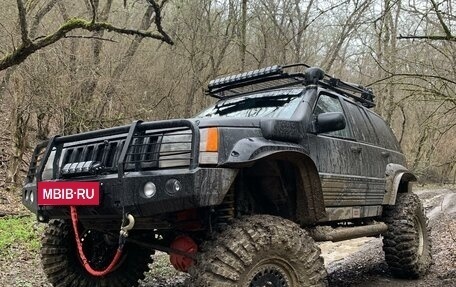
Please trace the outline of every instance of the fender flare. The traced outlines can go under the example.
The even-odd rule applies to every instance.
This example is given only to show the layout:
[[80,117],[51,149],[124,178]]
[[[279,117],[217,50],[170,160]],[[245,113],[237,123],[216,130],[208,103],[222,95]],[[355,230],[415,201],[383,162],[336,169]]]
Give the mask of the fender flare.
[[[249,167],[254,165],[259,160],[277,153],[286,152],[296,152],[304,155],[308,158],[308,151],[298,144],[285,142],[268,140],[261,137],[253,137],[249,138],[244,138],[238,141],[231,150],[226,160],[219,165],[222,167]],[[312,164],[315,165],[312,160]]]
[[[254,138],[250,139],[242,139],[235,145],[227,161],[221,165],[224,167],[239,168],[251,167],[259,161],[270,160],[281,160],[289,162],[299,171],[297,186],[297,195],[296,218],[299,224],[311,224],[326,216],[324,201],[319,173],[314,162],[303,147],[297,144],[271,141],[259,138]],[[239,151],[243,151],[242,155]]]
[[[388,164],[386,170],[386,181],[385,192],[386,192],[382,205],[394,205],[396,201],[397,193],[400,192],[410,192],[411,188],[410,183],[417,181],[416,176],[405,167],[401,165],[397,164]],[[406,191],[399,190],[401,182],[407,182],[408,185]]]

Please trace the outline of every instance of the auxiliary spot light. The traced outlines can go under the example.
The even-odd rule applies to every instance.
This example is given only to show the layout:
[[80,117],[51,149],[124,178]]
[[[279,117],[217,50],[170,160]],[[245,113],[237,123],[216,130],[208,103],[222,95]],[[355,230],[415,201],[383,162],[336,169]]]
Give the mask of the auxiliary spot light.
[[153,197],[156,193],[156,188],[155,184],[151,182],[147,182],[144,186],[144,195],[148,198],[149,198]]
[[173,195],[182,190],[182,186],[180,182],[176,179],[170,179],[166,182],[165,187],[166,191],[169,195]]

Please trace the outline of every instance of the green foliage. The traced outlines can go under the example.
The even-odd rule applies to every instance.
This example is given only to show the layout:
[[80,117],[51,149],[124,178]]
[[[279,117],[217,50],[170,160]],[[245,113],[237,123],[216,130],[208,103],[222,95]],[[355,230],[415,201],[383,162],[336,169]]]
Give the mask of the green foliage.
[[39,235],[42,231],[42,227],[37,225],[36,221],[33,217],[29,216],[25,217],[17,217],[13,216],[11,217],[7,217],[0,219],[0,256],[7,255],[10,249],[19,246],[26,249],[30,251],[37,251],[40,246]]
[[152,264],[149,276],[153,277],[154,278],[159,277],[157,278],[164,277],[173,277],[178,276],[180,272],[176,271],[171,265],[169,259],[169,255],[165,253],[159,252],[155,252],[157,253],[153,256],[154,260],[153,264]]

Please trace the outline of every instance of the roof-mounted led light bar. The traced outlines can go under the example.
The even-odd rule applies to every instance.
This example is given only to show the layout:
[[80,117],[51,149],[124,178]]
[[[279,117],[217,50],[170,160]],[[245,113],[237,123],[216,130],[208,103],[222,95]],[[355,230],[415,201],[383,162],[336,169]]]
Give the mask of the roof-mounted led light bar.
[[[267,91],[267,90],[300,85],[319,85],[325,88],[331,89],[347,97],[352,98],[370,109],[375,106],[373,101],[374,97],[372,90],[362,86],[342,81],[326,74],[321,69],[304,64],[292,64],[283,66],[276,65],[239,74],[223,77],[210,81],[208,87],[207,94],[218,99],[224,99],[250,92]],[[303,72],[288,72],[291,68],[304,67],[307,69]]]
[[277,65],[272,66],[256,70],[246,72],[239,74],[218,78],[210,81],[208,86],[209,90],[214,89],[234,83],[238,84],[244,82],[275,75],[279,75],[283,73],[282,67]]

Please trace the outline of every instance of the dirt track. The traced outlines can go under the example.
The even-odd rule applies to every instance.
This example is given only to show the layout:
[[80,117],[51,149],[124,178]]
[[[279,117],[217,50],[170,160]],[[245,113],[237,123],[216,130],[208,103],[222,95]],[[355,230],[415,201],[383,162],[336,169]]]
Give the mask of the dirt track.
[[[445,286],[456,286],[456,189],[429,189],[416,192],[423,201],[432,229],[431,237],[433,241],[433,252],[434,264],[426,277],[420,280],[414,281],[399,280],[392,278],[384,261],[381,239],[377,238],[363,238],[337,243],[322,243],[321,246],[326,266],[328,270],[330,286],[342,287],[347,286],[363,287],[422,286],[430,287]],[[28,254],[18,251],[16,258],[0,258],[0,286],[10,287],[29,286],[50,286],[45,280],[37,254]],[[167,256],[163,254],[156,259],[161,262],[152,266],[153,270],[142,283],[141,287],[161,287],[184,286],[185,274],[177,273],[167,266]]]
[[437,189],[435,190],[420,190],[416,192],[422,201],[429,219],[429,223],[432,229],[431,236],[433,243],[432,251],[434,262],[429,273],[425,278],[415,281],[399,280],[392,278],[384,261],[381,238],[365,238],[337,243],[325,243],[322,249],[329,275],[330,286],[382,287],[387,286],[456,286],[456,190],[447,190]]

